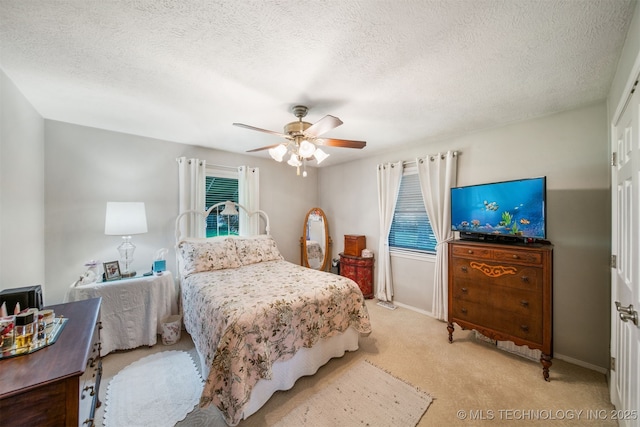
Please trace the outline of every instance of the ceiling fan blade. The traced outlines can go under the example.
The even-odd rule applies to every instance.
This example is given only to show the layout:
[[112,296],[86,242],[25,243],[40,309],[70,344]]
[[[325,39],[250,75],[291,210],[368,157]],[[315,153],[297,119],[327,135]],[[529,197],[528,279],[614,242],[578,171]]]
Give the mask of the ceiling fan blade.
[[325,133],[343,124],[343,122],[339,118],[329,115],[327,115],[312,125],[304,131],[304,135],[311,137],[316,137]]
[[362,149],[366,146],[366,142],[364,141],[347,140],[341,139],[321,138],[323,139],[316,139],[315,142],[318,145],[338,147]]
[[286,138],[290,138],[289,136],[282,133],[277,132],[263,129],[239,123],[233,123],[233,125],[251,130],[267,133]]
[[246,151],[247,152],[255,152],[269,149],[274,148],[281,144],[282,143],[277,143],[279,144],[275,144],[258,148]]

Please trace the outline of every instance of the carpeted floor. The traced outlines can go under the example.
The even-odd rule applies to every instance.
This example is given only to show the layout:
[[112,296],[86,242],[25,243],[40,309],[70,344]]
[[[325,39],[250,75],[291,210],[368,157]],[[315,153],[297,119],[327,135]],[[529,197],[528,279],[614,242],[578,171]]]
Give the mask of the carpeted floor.
[[[603,374],[555,359],[550,372],[550,382],[543,381],[540,363],[502,351],[484,341],[475,340],[473,332],[456,329],[453,343],[449,345],[446,323],[401,307],[394,311],[378,306],[375,300],[367,300],[367,306],[371,316],[373,333],[368,337],[360,339],[360,350],[332,360],[313,376],[300,378],[291,390],[277,393],[256,413],[240,423],[240,427],[273,426],[301,403],[323,388],[324,384],[337,378],[351,366],[365,359],[430,394],[434,399],[418,426],[580,426],[617,426],[616,422],[608,417],[593,417],[594,413],[607,414],[615,408],[610,402],[606,379]],[[186,350],[198,360],[189,335],[183,332],[181,340],[173,346],[157,345],[153,347],[109,354],[103,360],[103,382],[99,393],[103,402],[108,382],[117,372],[132,362],[155,352],[170,350]],[[213,407],[187,415],[187,420],[197,415],[204,426],[225,426]],[[103,407],[97,410],[96,426],[102,426]]]

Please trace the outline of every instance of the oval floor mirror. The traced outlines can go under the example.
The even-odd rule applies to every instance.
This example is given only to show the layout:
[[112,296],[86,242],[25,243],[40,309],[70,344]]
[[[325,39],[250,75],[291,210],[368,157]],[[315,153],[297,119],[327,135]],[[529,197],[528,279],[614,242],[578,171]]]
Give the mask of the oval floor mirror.
[[308,211],[303,224],[303,231],[301,239],[301,265],[314,269],[324,271],[330,266],[331,248],[331,239],[329,235],[329,229],[326,216],[322,209],[315,207]]

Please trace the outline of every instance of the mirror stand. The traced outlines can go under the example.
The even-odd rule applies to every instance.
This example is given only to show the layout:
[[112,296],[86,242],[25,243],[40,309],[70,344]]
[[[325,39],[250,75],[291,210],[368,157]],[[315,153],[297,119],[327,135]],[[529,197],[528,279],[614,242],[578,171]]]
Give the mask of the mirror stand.
[[304,220],[302,237],[300,238],[301,256],[301,265],[310,268],[322,271],[326,271],[331,266],[332,242],[329,233],[328,221],[322,209],[315,207],[308,212]]

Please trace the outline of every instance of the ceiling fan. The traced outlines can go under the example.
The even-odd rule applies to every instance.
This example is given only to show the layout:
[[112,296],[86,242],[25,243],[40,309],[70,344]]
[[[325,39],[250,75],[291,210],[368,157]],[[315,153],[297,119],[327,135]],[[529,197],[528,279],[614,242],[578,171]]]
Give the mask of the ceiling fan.
[[[366,146],[366,141],[359,141],[319,137],[325,133],[343,124],[339,118],[329,115],[325,116],[314,124],[309,123],[301,120],[308,114],[308,107],[296,104],[291,110],[298,120],[284,125],[284,134],[239,123],[234,123],[232,125],[278,136],[286,139],[287,141],[246,151],[253,152],[269,149],[269,153],[274,160],[281,162],[287,153],[291,153],[288,164],[296,168],[299,176],[301,165],[304,169],[307,161],[315,159],[318,165],[330,155],[321,150],[318,146],[327,146],[362,149]],[[303,176],[306,176],[306,170],[303,170]]]

